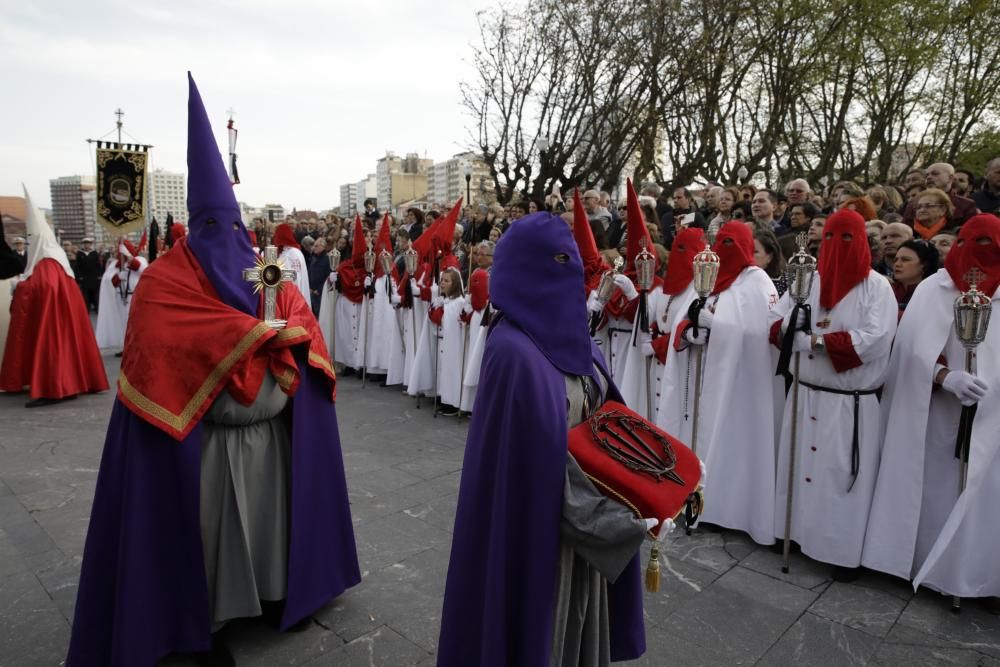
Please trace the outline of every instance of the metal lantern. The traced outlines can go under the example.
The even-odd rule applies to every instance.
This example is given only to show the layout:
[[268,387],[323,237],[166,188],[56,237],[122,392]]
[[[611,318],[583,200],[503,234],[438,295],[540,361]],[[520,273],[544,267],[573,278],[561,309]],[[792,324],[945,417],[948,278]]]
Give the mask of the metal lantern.
[[405,265],[406,272],[412,277],[415,275],[418,263],[418,253],[412,247],[403,252],[403,256]]
[[341,263],[341,251],[335,248],[328,253],[328,258],[330,266],[331,271],[336,271]]
[[973,268],[964,276],[969,285],[969,290],[961,294],[954,303],[954,318],[956,334],[960,341],[968,350],[972,350],[985,340],[992,309],[991,298],[984,293],[978,290],[977,284],[985,275],[977,268]]
[[603,303],[607,303],[610,299],[616,286],[614,281],[615,277],[621,270],[625,263],[624,258],[618,257],[614,262],[613,268],[603,273],[597,291],[597,298]]
[[393,260],[392,256],[387,250],[383,250],[379,253],[378,258],[382,268],[385,275],[391,275],[392,266]]
[[653,286],[656,261],[656,256],[647,249],[647,241],[644,237],[640,242],[641,249],[634,261],[636,272],[636,280],[639,291],[649,291]]
[[367,246],[367,250],[364,254],[363,258],[365,271],[370,274],[374,271],[375,266],[376,256],[372,249],[370,241]]
[[786,277],[790,296],[797,304],[804,304],[808,299],[811,292],[817,265],[817,260],[807,252],[808,239],[806,233],[800,233],[795,237],[798,248],[797,252],[789,259],[786,270]]
[[703,299],[708,297],[713,292],[720,268],[720,259],[718,255],[707,247],[694,256],[693,262],[693,283],[696,293]]

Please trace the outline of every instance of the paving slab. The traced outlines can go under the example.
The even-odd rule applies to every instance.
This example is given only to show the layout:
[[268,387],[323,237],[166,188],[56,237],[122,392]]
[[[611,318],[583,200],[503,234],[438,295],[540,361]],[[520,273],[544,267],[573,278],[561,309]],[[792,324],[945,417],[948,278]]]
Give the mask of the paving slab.
[[865,666],[880,645],[878,639],[868,634],[807,612],[801,616],[765,654],[759,662],[764,665],[810,665],[816,667],[836,667]]
[[880,638],[884,638],[898,619],[906,604],[904,600],[885,592],[872,588],[867,588],[845,583],[833,582],[808,610],[814,614],[826,619]]
[[789,629],[816,598],[817,594],[787,583],[779,581],[740,566],[732,569],[721,577],[697,597],[669,616],[662,627],[678,637],[686,637],[701,646],[721,652],[734,664],[749,664],[758,659]]

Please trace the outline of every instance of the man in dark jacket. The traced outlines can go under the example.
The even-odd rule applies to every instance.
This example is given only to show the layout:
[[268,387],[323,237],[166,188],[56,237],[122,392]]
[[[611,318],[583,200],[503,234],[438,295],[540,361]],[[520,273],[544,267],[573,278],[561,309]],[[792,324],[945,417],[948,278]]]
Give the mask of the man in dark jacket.
[[100,283],[104,269],[100,255],[93,247],[93,239],[88,237],[82,240],[82,248],[76,254],[75,273],[87,307],[97,313],[98,299]]

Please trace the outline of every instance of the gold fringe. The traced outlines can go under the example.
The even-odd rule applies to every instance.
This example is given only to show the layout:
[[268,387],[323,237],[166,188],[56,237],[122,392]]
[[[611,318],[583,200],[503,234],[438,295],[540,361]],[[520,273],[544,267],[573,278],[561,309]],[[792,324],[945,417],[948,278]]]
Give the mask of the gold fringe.
[[645,574],[645,584],[647,592],[655,593],[659,591],[660,583],[659,546],[654,543],[650,551],[650,555]]

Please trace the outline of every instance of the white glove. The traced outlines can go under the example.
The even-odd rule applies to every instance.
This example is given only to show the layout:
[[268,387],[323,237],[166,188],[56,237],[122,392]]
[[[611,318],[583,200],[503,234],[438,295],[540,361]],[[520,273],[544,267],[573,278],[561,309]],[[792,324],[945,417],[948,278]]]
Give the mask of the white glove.
[[371,286],[372,284],[372,279],[370,275],[365,277],[364,283],[364,287],[367,288]]
[[617,274],[614,279],[615,284],[621,291],[627,300],[631,301],[638,296],[638,291],[629,277],[622,274]]
[[655,541],[663,543],[665,540],[667,535],[673,531],[675,527],[673,520],[669,518],[666,518],[661,521],[654,518],[647,518],[642,520],[645,522],[645,527],[647,532],[659,525],[659,531]]
[[967,372],[959,370],[950,370],[945,377],[941,386],[959,398],[963,405],[968,406],[975,404],[983,398],[989,389],[987,384],[977,377]]
[[811,351],[811,335],[800,331],[795,333],[793,341],[792,350],[794,352],[807,352]]
[[390,300],[392,305],[399,305],[401,302],[401,298],[397,290],[392,290],[390,293]]
[[411,294],[420,294],[420,288],[415,278],[411,278],[410,280]]
[[[797,331],[804,327],[806,322],[806,315],[805,310],[799,309],[794,327]],[[785,317],[780,328],[783,335],[786,331],[791,324],[790,320],[792,310]]]
[[596,291],[595,291],[590,294],[587,303],[587,307],[588,313],[599,313],[604,309],[604,304],[598,299]]
[[432,308],[438,308],[443,307],[444,301],[441,296],[433,296],[431,303]]
[[333,291],[335,288],[337,280],[337,272],[331,272],[328,277],[327,280],[328,291]]
[[709,329],[712,327],[714,320],[714,312],[707,307],[700,308],[698,320],[698,327]]
[[644,357],[650,357],[653,355],[652,340],[652,336],[649,332],[643,331],[639,331],[637,335],[637,344]]
[[473,309],[470,295],[466,295],[464,298],[463,307],[463,312],[468,313],[472,313]]
[[690,327],[684,331],[684,338],[688,343],[696,345],[705,345],[707,342],[709,330],[705,328],[699,328],[697,336],[694,333],[694,327]]

